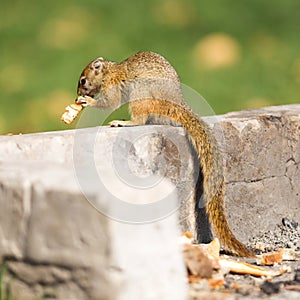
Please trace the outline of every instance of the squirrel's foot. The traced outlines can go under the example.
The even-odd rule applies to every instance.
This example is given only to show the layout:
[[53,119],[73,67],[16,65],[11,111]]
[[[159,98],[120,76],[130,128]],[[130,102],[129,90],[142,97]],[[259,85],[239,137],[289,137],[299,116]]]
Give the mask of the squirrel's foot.
[[129,121],[119,120],[114,120],[110,122],[109,121],[109,125],[112,127],[128,127],[140,125],[138,123],[130,120]]

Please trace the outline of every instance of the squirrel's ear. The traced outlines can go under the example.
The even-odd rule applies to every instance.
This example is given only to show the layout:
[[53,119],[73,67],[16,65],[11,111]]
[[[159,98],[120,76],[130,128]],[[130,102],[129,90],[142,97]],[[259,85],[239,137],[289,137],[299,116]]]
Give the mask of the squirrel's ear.
[[100,71],[102,69],[103,59],[104,58],[100,57],[98,58],[92,62],[92,68]]

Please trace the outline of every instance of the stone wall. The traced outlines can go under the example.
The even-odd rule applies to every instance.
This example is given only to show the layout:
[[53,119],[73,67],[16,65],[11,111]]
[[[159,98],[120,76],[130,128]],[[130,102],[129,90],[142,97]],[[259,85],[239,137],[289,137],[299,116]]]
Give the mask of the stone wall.
[[268,107],[262,109],[230,113],[222,117],[219,125],[222,129],[225,142],[227,194],[227,201],[228,213],[232,227],[241,240],[246,241],[251,235],[255,235],[261,231],[272,230],[275,224],[280,223],[283,217],[288,217],[300,222],[300,124],[300,105],[286,105],[288,106]]
[[[186,292],[185,272],[177,239],[180,231],[177,227],[178,219],[182,230],[187,229],[194,231],[194,196],[193,189],[198,172],[195,156],[182,129],[165,126],[144,126],[128,128],[112,128],[104,127],[12,136],[0,136],[0,261],[7,261],[6,283],[10,283],[19,299],[38,299],[45,297],[56,299],[143,299],[183,299]],[[272,229],[284,216],[300,221],[300,169],[300,104],[231,113],[215,118],[204,118],[212,126],[222,148],[226,163],[226,180],[227,184],[226,201],[228,216],[233,230],[239,238],[245,241],[262,230]]]

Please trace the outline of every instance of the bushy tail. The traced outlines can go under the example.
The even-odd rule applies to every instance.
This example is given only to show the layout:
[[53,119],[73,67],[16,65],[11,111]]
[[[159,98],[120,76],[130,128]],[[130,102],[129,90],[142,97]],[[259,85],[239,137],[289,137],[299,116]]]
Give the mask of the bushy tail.
[[156,115],[165,117],[181,124],[188,133],[197,153],[203,175],[203,187],[207,213],[212,224],[216,235],[225,249],[233,254],[248,257],[253,257],[254,253],[247,249],[245,245],[238,241],[230,229],[225,212],[224,200],[225,186],[223,174],[223,162],[218,145],[208,125],[191,110],[188,106],[184,106],[170,101],[153,99],[147,99],[143,100],[138,100],[130,103],[131,114],[133,118],[140,118],[143,116]]
[[253,257],[255,256],[254,252],[250,250],[242,243],[235,237],[230,228],[227,220],[226,213],[224,205],[224,192],[225,190],[224,185],[224,181],[219,190],[206,204],[206,210],[210,221],[213,225],[216,236],[219,238],[220,242],[224,249],[234,255],[245,257]]

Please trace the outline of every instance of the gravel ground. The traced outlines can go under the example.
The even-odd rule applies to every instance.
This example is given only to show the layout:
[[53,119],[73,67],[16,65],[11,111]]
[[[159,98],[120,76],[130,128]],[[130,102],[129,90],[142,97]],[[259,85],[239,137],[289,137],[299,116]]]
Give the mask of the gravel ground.
[[291,220],[287,218],[283,218],[280,224],[277,224],[274,230],[260,233],[260,234],[250,239],[247,245],[248,246],[254,249],[259,253],[262,252],[262,253],[274,251],[278,250],[280,248],[290,248],[300,252],[300,227],[297,221]]
[[[204,299],[219,300],[243,299],[250,300],[257,299],[286,300],[300,299],[300,260],[294,261],[284,261],[280,264],[264,268],[275,270],[281,269],[283,265],[289,267],[291,271],[282,275],[269,280],[248,275],[225,274],[225,287],[218,290],[212,290],[204,282],[190,284],[190,294],[189,299]],[[259,254],[276,251],[280,248],[288,248],[296,251],[300,258],[300,226],[297,222],[284,217],[281,222],[275,226],[274,230],[263,232],[250,239],[247,245],[255,250]],[[244,261],[255,264],[255,259],[238,259]]]

